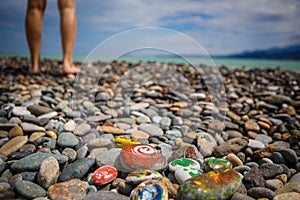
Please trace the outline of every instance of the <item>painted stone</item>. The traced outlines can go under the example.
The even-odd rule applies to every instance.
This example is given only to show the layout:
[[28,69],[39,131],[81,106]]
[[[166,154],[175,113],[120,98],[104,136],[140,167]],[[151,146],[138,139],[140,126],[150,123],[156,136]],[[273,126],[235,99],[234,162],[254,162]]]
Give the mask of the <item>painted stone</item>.
[[137,184],[142,182],[146,180],[154,179],[158,179],[162,177],[162,175],[158,172],[154,170],[150,170],[148,169],[144,170],[142,169],[138,169],[140,170],[136,170],[128,174],[128,176],[126,178],[126,182],[133,184]]
[[206,171],[217,170],[223,170],[228,168],[232,168],[232,163],[228,160],[221,158],[211,158],[213,159],[209,159],[205,164],[205,169]]
[[189,158],[195,160],[197,160],[197,155],[195,149],[191,146],[189,146],[185,148],[184,153],[184,158]]
[[116,145],[120,147],[124,147],[129,145],[138,144],[142,144],[138,141],[135,141],[129,138],[126,138],[118,136],[118,137],[115,138],[114,141]]
[[108,183],[115,179],[117,177],[118,173],[117,169],[111,166],[103,166],[99,168],[94,172],[92,179],[93,177],[93,181],[95,184],[102,185]]
[[241,184],[242,179],[240,174],[233,169],[228,168],[224,170],[214,170],[204,174],[192,178],[181,184],[179,190],[178,195],[178,199],[192,200],[201,199],[206,199],[223,200],[228,199],[231,195],[235,193]]
[[180,183],[182,183],[188,179],[192,177],[199,176],[201,173],[201,168],[198,162],[192,159],[186,158],[182,158],[180,159],[176,159],[169,163],[169,170],[174,173],[176,180]]
[[161,153],[151,146],[149,145],[141,144],[137,144],[139,145],[130,145],[122,148],[122,150],[120,154],[120,159],[122,166],[123,167],[125,171],[131,172],[138,169],[150,169],[160,171],[166,168],[167,167],[167,163],[166,159]]
[[141,183],[131,192],[130,196],[130,200],[167,200],[168,198],[168,191],[166,187],[162,182],[155,180],[148,180]]

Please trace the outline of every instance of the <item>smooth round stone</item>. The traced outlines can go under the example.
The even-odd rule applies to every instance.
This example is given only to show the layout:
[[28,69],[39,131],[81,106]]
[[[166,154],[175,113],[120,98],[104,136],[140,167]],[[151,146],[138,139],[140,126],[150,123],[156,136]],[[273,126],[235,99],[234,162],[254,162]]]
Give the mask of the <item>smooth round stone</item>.
[[228,168],[232,168],[232,163],[228,160],[221,158],[211,158],[213,159],[209,159],[205,164],[205,169],[206,171],[217,170],[224,170]]
[[211,134],[203,132],[199,132],[201,133],[198,133],[197,144],[197,146],[200,152],[204,157],[209,156],[213,153],[214,149],[217,145],[217,143],[213,136]]
[[42,127],[37,125],[25,122],[21,123],[21,126],[25,132],[44,132],[45,130],[46,129]]
[[276,189],[281,189],[283,188],[283,184],[282,181],[281,181],[277,179],[269,179],[271,180],[267,180],[265,186],[273,191],[278,190]]
[[18,151],[23,145],[27,143],[28,139],[28,136],[19,136],[15,137],[4,144],[0,149],[0,154],[7,156],[14,152]]
[[291,183],[297,183],[299,186],[300,188],[300,172],[299,172],[295,174],[294,174],[289,181]]
[[22,196],[26,198],[31,199],[38,197],[42,197],[46,196],[46,192],[43,188],[36,184],[32,182],[28,181],[21,180],[16,183],[16,191]]
[[167,200],[168,198],[168,190],[165,185],[161,182],[156,180],[148,180],[141,183],[132,191],[130,195],[130,199],[139,200],[148,200],[152,199],[161,200]]
[[215,170],[209,172],[192,178],[181,184],[179,190],[178,195],[178,199],[192,200],[201,199],[227,199],[233,194],[237,191],[241,184],[242,179],[239,173],[232,169],[227,168],[227,169],[223,171]]
[[117,177],[118,173],[117,169],[112,166],[104,166],[99,168],[93,173],[93,177],[92,178],[94,183],[100,185],[106,184],[112,181]]
[[85,135],[90,131],[91,127],[90,125],[85,123],[80,123],[82,124],[77,125],[74,130],[74,134],[79,136],[83,136]]
[[298,162],[298,158],[296,152],[292,149],[281,149],[277,151],[284,157],[284,158],[286,162],[291,164],[294,165]]
[[245,128],[247,131],[251,131],[258,132],[260,131],[260,127],[259,126],[256,122],[252,121],[247,121],[245,124]]
[[137,145],[130,145],[122,148],[122,150],[120,154],[120,159],[121,163],[125,170],[130,172],[135,170],[138,169],[151,169],[160,171],[167,167],[167,163],[166,158],[158,151],[150,145],[139,144]]
[[259,168],[262,173],[264,177],[264,178],[268,179],[273,178],[278,175],[282,173],[283,173],[284,170],[283,167],[277,164],[265,163],[263,163]]
[[20,116],[31,115],[31,112],[29,110],[28,111],[26,107],[14,107],[12,110],[12,112],[14,115],[19,117]]
[[132,139],[118,136],[118,137],[115,138],[114,141],[117,146],[122,147],[123,147],[136,144],[142,144],[138,141],[135,141]]
[[49,187],[48,191],[48,195],[50,199],[58,199],[62,200],[77,199],[84,199],[86,195],[86,184],[82,181],[78,179],[72,179],[72,180],[54,184]]
[[129,108],[134,111],[139,111],[143,110],[151,105],[148,103],[138,103],[133,105]]
[[273,152],[271,156],[272,161],[276,164],[284,164],[285,162],[285,161],[282,155],[278,152]]
[[37,104],[29,106],[26,108],[32,113],[35,115],[39,116],[40,115],[46,114],[47,113],[52,112],[52,109],[48,107],[39,105]]
[[250,196],[256,199],[263,198],[273,199],[276,195],[273,191],[267,188],[261,187],[254,187],[250,189],[249,189],[247,193]]
[[63,155],[67,156],[69,160],[67,161],[71,162],[75,161],[77,156],[77,153],[74,149],[70,148],[66,148],[62,151],[62,155]]
[[59,164],[55,158],[53,157],[49,157],[45,159],[41,164],[38,176],[38,182],[42,187],[46,189],[51,185],[56,183],[59,173]]
[[257,134],[257,137],[256,135],[255,140],[262,142],[264,145],[271,143],[273,140],[271,139],[273,138],[267,135],[261,134]]
[[55,111],[41,115],[36,118],[40,119],[51,119],[57,116],[58,114],[58,112]]
[[138,128],[140,130],[148,134],[148,135],[153,137],[154,136],[160,136],[164,134],[163,130],[159,127],[152,124],[140,124]]
[[116,161],[120,154],[121,150],[120,148],[113,148],[107,151],[96,153],[96,155],[95,157],[97,166],[99,167],[107,165],[115,166],[116,165]]
[[145,169],[147,170],[139,169],[141,170],[136,170],[128,174],[126,178],[126,182],[129,183],[134,184],[138,184],[144,181],[152,179],[158,179],[162,177],[162,175],[158,172],[154,170]]
[[19,136],[23,136],[24,135],[23,130],[20,126],[16,126],[9,131],[7,136],[10,138],[13,138]]
[[62,171],[59,177],[59,182],[67,181],[72,179],[79,178],[79,179],[85,176],[85,175],[89,170],[94,163],[95,161],[95,159],[89,158],[84,158],[79,160],[78,160],[66,166]]
[[76,126],[76,122],[74,120],[70,120],[65,124],[64,125],[64,130],[68,132],[73,132],[75,130]]
[[38,152],[33,154],[32,154],[25,157],[19,160],[18,160],[11,165],[11,170],[15,172],[30,171],[37,171],[40,167],[41,164],[43,160],[51,156],[55,157],[59,164],[63,164],[67,162],[68,160],[67,156],[55,154],[49,153],[42,153]]
[[64,132],[58,135],[57,144],[61,146],[62,147],[72,147],[76,146],[79,142],[79,141],[75,135],[73,133],[69,132]]
[[274,197],[273,200],[293,200],[300,199],[300,194],[296,192],[289,192],[281,194],[280,194]]
[[255,150],[264,148],[265,146],[263,143],[257,140],[249,139],[249,142],[247,146],[250,147],[250,148]]
[[178,182],[178,183],[182,183],[188,179],[192,177],[198,176],[201,174],[200,167],[199,163],[197,161],[190,159],[186,158],[182,158],[180,159],[176,159],[169,163],[169,169],[171,172],[175,172],[175,177]]
[[163,130],[164,129],[168,130],[170,126],[172,121],[171,120],[169,117],[163,117],[160,121],[160,126]]

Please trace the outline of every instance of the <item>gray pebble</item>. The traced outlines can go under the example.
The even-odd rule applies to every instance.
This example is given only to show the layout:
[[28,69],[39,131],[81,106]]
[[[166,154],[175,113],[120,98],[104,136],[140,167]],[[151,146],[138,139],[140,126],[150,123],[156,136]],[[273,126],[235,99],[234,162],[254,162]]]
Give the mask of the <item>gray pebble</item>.
[[160,136],[164,134],[162,129],[159,127],[152,124],[140,124],[138,128],[139,130],[143,131],[149,135],[151,137],[156,136]]
[[254,187],[250,189],[249,189],[247,194],[252,197],[256,199],[261,198],[265,198],[272,199],[276,196],[275,192],[274,192],[271,190],[267,188],[261,187]]
[[61,146],[62,147],[72,147],[76,146],[79,142],[77,138],[73,133],[69,132],[64,132],[58,135],[57,144]]
[[281,165],[268,163],[263,163],[259,168],[262,173],[264,177],[264,178],[268,179],[273,178],[278,175],[282,173],[283,173],[284,170]]
[[38,197],[42,197],[46,196],[46,192],[43,188],[36,184],[32,182],[28,181],[23,181],[23,180],[16,183],[16,191],[22,196],[26,198],[32,199]]

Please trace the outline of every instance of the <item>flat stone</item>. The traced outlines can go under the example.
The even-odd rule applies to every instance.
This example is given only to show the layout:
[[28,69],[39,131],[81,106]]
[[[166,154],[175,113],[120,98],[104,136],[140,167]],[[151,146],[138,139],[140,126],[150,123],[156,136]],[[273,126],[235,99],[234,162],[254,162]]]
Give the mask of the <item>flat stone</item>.
[[235,170],[231,169],[227,169],[223,171],[212,171],[203,174],[199,176],[196,176],[187,180],[187,181],[180,185],[177,199],[193,200],[196,199],[227,199],[237,191],[241,184],[241,177]]
[[272,137],[271,137],[267,135],[261,134],[257,134],[257,137],[256,135],[255,140],[259,141],[266,145],[267,144],[271,143],[273,141]]
[[229,138],[229,139],[237,137],[243,137],[242,133],[238,132],[240,131],[233,130],[229,130],[225,132],[228,134]]
[[137,140],[142,139],[148,140],[149,136],[148,134],[142,131],[137,130],[137,131],[132,132],[132,134],[130,135],[133,140]]
[[17,136],[10,140],[6,143],[0,148],[0,154],[7,156],[14,152],[18,151],[24,144],[26,144],[28,140],[28,136]]
[[95,138],[97,139],[90,140],[87,145],[87,146],[89,149],[98,148],[104,148],[102,147],[112,148],[114,146],[111,140],[106,138]]
[[79,142],[79,141],[75,135],[73,133],[69,132],[62,132],[62,133],[58,135],[57,144],[61,146],[62,147],[72,147],[76,146]]
[[69,180],[78,178],[80,179],[84,177],[94,163],[95,161],[95,159],[89,158],[85,158],[78,160],[66,166],[62,171],[59,177],[58,181],[60,182],[69,181]]
[[106,165],[115,166],[116,159],[117,159],[120,154],[120,153],[122,149],[120,148],[113,148],[107,151],[101,152],[96,154],[96,163],[98,167],[104,166]]
[[63,200],[76,199],[84,199],[86,195],[86,187],[85,183],[78,179],[72,179],[72,180],[60,183],[56,183],[56,184],[50,186],[48,190],[48,194],[51,199]]
[[64,130],[68,132],[73,132],[75,130],[76,126],[76,122],[73,120],[69,120],[64,126]]
[[12,113],[16,116],[20,117],[22,116],[31,115],[31,112],[29,110],[28,111],[26,107],[15,107],[12,109]]
[[228,160],[233,164],[233,167],[240,166],[244,165],[243,164],[243,161],[236,155],[232,153],[231,153],[227,155],[226,158]]
[[46,196],[46,192],[43,188],[36,184],[32,182],[28,181],[21,180],[16,183],[16,191],[22,196],[26,198],[31,199],[38,197],[42,197]]
[[74,132],[75,135],[82,136],[86,135],[91,129],[91,126],[89,124],[85,123],[81,123],[75,127]]
[[91,116],[86,118],[87,121],[92,122],[99,122],[107,120],[111,118],[111,115],[97,115],[95,116]]
[[24,135],[23,130],[20,126],[16,126],[14,127],[9,131],[7,136],[10,138],[12,138],[18,136],[23,136]]
[[228,117],[235,121],[241,121],[241,117],[234,113],[235,112],[229,111],[226,113]]
[[46,129],[40,126],[38,126],[34,124],[24,122],[22,123],[21,124],[22,129],[23,127],[23,131],[28,132],[44,132],[45,130]]
[[247,131],[251,131],[258,132],[260,131],[260,126],[254,121],[247,121],[245,124],[245,128]]
[[150,136],[152,137],[155,136],[160,136],[164,134],[162,129],[160,127],[150,124],[140,124],[138,128],[140,130],[146,133]]
[[156,149],[149,145],[139,144],[141,145],[133,145],[127,146],[122,148],[122,150],[120,154],[120,160],[124,170],[130,172],[139,169],[150,169],[159,171],[165,169],[167,166],[167,161],[165,157],[158,151]]
[[49,186],[55,184],[58,178],[60,172],[59,165],[58,161],[54,158],[56,157],[49,157],[42,161],[39,171],[38,176],[38,182],[43,188],[48,189]]
[[33,114],[37,116],[52,112],[52,109],[48,107],[39,105],[37,104],[29,106],[26,108]]
[[263,143],[257,140],[249,139],[249,144],[248,142],[247,146],[254,150],[256,150],[264,148],[265,146]]
[[58,112],[54,111],[38,116],[37,118],[41,120],[42,119],[50,119],[54,118],[58,116]]
[[268,179],[273,178],[278,175],[282,173],[284,169],[280,165],[276,164],[267,163],[263,163],[259,168],[262,173],[264,177],[264,178]]
[[250,196],[256,199],[263,198],[273,199],[276,195],[273,191],[267,188],[261,187],[254,187],[250,189],[249,189],[247,193]]
[[43,160],[47,158],[52,156],[55,157],[59,164],[63,164],[67,162],[68,160],[69,159],[65,156],[56,154],[48,153],[44,153],[38,152],[33,154],[32,154],[25,157],[19,160],[18,160],[11,165],[11,169],[13,172],[32,171],[38,171]]
[[245,137],[241,137],[237,138],[234,138],[227,141],[222,144],[221,144],[215,148],[213,154],[217,157],[222,157],[228,155],[229,153],[233,153],[235,154],[237,153],[246,147],[249,141],[249,139]]
[[95,170],[95,171],[92,178],[94,183],[98,185],[103,185],[108,183],[112,181],[116,178],[118,174],[118,170],[112,166],[106,165],[107,166],[103,166]]
[[120,135],[125,134],[125,131],[119,128],[111,126],[100,126],[102,127],[98,130],[104,133],[109,133],[117,135]]
[[199,132],[198,135],[197,142],[197,146],[200,152],[204,157],[209,156],[213,153],[215,147],[217,147],[217,143],[213,136],[211,134],[203,132]]
[[289,181],[291,183],[297,183],[299,186],[300,188],[300,172],[299,172],[295,174],[294,174]]
[[135,111],[139,111],[143,110],[151,105],[148,103],[138,103],[136,104],[135,104],[131,106],[130,107],[131,110]]
[[284,188],[283,187],[283,185],[282,181],[281,181],[277,179],[269,179],[268,181],[267,179],[265,186],[273,191],[280,189]]

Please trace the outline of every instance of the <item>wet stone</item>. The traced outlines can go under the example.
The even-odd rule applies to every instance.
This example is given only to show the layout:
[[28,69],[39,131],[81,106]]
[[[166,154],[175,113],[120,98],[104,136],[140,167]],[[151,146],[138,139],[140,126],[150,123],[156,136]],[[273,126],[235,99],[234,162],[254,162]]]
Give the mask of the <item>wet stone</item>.
[[103,185],[108,183],[112,181],[117,177],[118,173],[117,169],[112,166],[107,165],[99,168],[93,173],[93,183],[100,185]]

